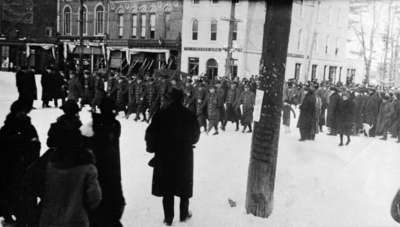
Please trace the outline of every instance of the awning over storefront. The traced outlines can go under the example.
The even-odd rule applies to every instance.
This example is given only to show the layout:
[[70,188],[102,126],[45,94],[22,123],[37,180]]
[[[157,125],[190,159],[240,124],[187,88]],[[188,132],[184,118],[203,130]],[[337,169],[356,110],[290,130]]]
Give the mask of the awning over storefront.
[[80,54],[81,49],[82,51],[82,53],[86,55],[92,55],[90,54],[97,55],[102,55],[102,49],[101,47],[93,46],[89,47],[85,46],[76,46],[73,53],[76,54]]

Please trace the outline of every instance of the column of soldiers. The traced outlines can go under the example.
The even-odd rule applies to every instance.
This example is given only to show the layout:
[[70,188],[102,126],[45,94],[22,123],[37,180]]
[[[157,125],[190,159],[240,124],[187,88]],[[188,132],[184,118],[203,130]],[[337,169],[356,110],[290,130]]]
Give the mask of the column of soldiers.
[[147,74],[127,76],[119,72],[113,71],[109,73],[108,78],[106,78],[104,73],[97,72],[92,75],[89,72],[85,71],[81,80],[74,71],[69,73],[70,77],[68,84],[68,98],[80,102],[81,106],[89,105],[94,112],[104,96],[109,97],[114,100],[118,108],[116,109],[127,119],[134,114],[134,120],[137,121],[149,122],[156,111],[163,107],[164,103],[164,97],[168,90],[172,88],[177,88],[182,90],[185,94],[184,105],[195,113],[204,132],[208,133],[213,130],[213,135],[218,135],[220,130],[224,131],[229,121],[234,124],[236,131],[239,131],[240,123],[243,127],[242,132],[252,132],[252,119],[255,99],[256,81],[256,77],[239,81],[238,79],[232,80],[225,78],[217,79],[212,81],[202,78],[194,80],[190,77],[180,77],[165,75],[158,76]]

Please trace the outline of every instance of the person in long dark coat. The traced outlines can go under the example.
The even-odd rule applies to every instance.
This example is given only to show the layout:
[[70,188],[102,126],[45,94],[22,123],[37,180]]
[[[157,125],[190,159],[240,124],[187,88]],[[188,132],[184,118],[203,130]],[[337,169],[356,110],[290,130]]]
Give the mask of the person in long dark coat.
[[[21,207],[18,206],[21,195],[21,189],[23,177],[28,167],[34,162],[39,159],[41,146],[37,132],[34,126],[32,125],[30,117],[27,115],[32,108],[31,103],[28,103],[22,100],[16,100],[11,106],[11,111],[7,116],[3,126],[0,130],[0,207],[0,217],[2,215],[6,224],[13,224],[16,220],[17,224],[21,221]],[[17,219],[15,220],[11,217],[13,216]]]
[[369,132],[369,136],[374,137],[375,135],[376,128],[377,122],[377,117],[379,113],[379,111],[380,105],[382,101],[375,90],[370,90],[369,92],[369,96],[367,97],[365,105],[363,107],[362,113],[363,123],[365,123],[371,126],[371,128]]
[[95,92],[95,83],[94,79],[90,73],[88,72],[84,72],[84,76],[82,85],[83,88],[83,92],[81,101],[81,105],[82,107],[85,105],[92,105],[93,100]]
[[94,97],[92,103],[92,108],[95,109],[100,106],[101,103],[103,98],[105,97],[105,90],[104,81],[100,73],[98,71],[95,75],[94,82]]
[[353,99],[351,99],[350,95],[348,92],[344,92],[337,106],[337,111],[336,109],[337,117],[337,127],[340,138],[340,142],[339,146],[343,146],[343,135],[346,135],[347,139],[346,145],[350,145],[349,144],[351,140],[350,137],[352,133],[353,126],[354,120],[354,111],[355,105]]
[[296,118],[296,114],[289,101],[290,100],[284,100],[283,106],[282,109],[282,121],[285,129],[285,133],[290,133],[291,117],[291,113],[293,114],[294,118]]
[[220,105],[222,105],[215,88],[216,87],[212,86],[209,88],[209,92],[206,100],[207,104],[207,115],[209,127],[208,126],[208,131],[209,133],[213,127],[216,131],[212,134],[214,135],[218,135],[219,134],[218,129],[218,124],[221,116],[220,115],[220,108],[219,110]]
[[94,113],[92,114],[94,135],[91,139],[92,143],[92,149],[96,159],[96,166],[98,170],[99,181],[102,191],[103,198],[97,209],[95,209],[91,216],[91,226],[96,227],[114,227],[123,226],[120,222],[124,209],[125,205],[121,181],[121,171],[119,139],[121,132],[121,126],[118,120],[115,119],[117,111],[114,101],[110,98],[104,98],[100,106],[100,114]]
[[167,100],[169,104],[155,114],[150,125],[147,129],[145,138],[147,146],[147,151],[156,154],[149,164],[154,168],[153,173],[152,194],[159,197],[163,197],[164,217],[164,223],[169,226],[172,225],[174,214],[174,196],[178,196],[181,200],[180,207],[180,221],[184,221],[191,217],[189,210],[189,200],[193,195],[193,151],[194,145],[198,142],[200,134],[200,128],[195,114],[183,106],[183,92],[177,89],[171,89],[167,95]]
[[140,113],[143,116],[142,121],[147,121],[146,111],[145,104],[146,104],[145,95],[146,88],[142,78],[138,77],[135,84],[135,96],[136,116],[134,120],[136,121],[140,120]]
[[316,116],[316,99],[314,93],[314,92],[311,88],[307,88],[307,92],[300,107],[300,113],[297,126],[299,128],[301,137],[299,141],[312,140],[315,138],[315,129],[314,129],[316,125],[315,118],[316,120],[315,114]]
[[149,115],[147,119],[147,122],[151,121],[150,120],[153,116],[155,112],[155,107],[157,100],[157,88],[153,78],[149,78],[149,79],[146,85],[145,96],[145,109],[148,109]]
[[73,100],[76,102],[80,101],[79,100],[82,96],[83,92],[83,88],[79,78],[74,72],[70,72],[70,78],[68,82],[68,95],[67,99],[69,100]]
[[337,88],[334,87],[330,89],[334,92],[329,96],[329,100],[327,110],[327,126],[329,129],[329,134],[327,135],[336,135],[337,133],[337,114],[336,112],[338,103],[339,103],[340,98]]
[[19,70],[16,74],[16,84],[19,95],[19,100],[24,100],[33,104],[33,101],[37,99],[37,90],[34,72],[30,70]]
[[207,132],[208,132],[207,121],[206,122],[207,114],[207,110],[206,106],[207,102],[206,97],[207,97],[207,93],[205,89],[203,84],[199,84],[197,88],[195,90],[195,95],[196,113],[197,119],[200,127],[204,127],[204,131]]
[[49,102],[52,98],[52,75],[51,68],[49,67],[47,67],[45,71],[43,73],[41,78],[42,94],[42,107],[44,108],[48,108],[49,106]]
[[107,96],[112,98],[116,103],[117,100],[118,82],[118,80],[117,75],[113,72],[111,72],[107,81]]
[[387,139],[387,135],[391,125],[392,121],[392,116],[395,112],[393,103],[392,103],[387,95],[383,95],[383,99],[379,109],[379,112],[377,117],[375,134],[378,135],[383,135],[382,139],[385,140]]
[[253,114],[255,102],[255,94],[250,90],[250,86],[246,84],[244,92],[242,92],[240,97],[239,100],[239,105],[242,105],[243,112],[241,122],[243,126],[243,128],[242,133],[243,131],[243,134],[248,126],[248,131],[246,132],[252,132]]
[[354,121],[355,123],[354,130],[355,128],[354,133],[357,135],[362,129],[362,113],[363,105],[365,105],[365,96],[359,91],[355,91],[354,94],[355,95],[354,100]]
[[225,101],[226,109],[226,116],[224,124],[225,124],[224,127],[226,127],[227,121],[231,122],[236,123],[236,131],[240,130],[239,129],[239,122],[241,115],[239,99],[241,94],[237,88],[237,84],[236,83],[232,83],[230,88],[227,92],[227,96]]
[[221,82],[218,81],[216,84],[216,90],[217,96],[219,100],[219,104],[218,109],[220,113],[220,120],[219,120],[221,124],[221,128],[224,132],[225,130],[225,126],[226,112],[225,105],[224,105],[226,101],[226,92],[224,88],[222,86]]

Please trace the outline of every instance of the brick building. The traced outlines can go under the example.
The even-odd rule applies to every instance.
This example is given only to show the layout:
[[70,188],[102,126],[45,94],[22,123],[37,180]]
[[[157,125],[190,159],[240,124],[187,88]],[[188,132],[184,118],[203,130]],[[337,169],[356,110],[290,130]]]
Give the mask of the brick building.
[[58,8],[57,27],[60,34],[60,40],[63,44],[63,55],[69,59],[77,61],[82,50],[84,61],[84,67],[93,70],[105,66],[116,69],[127,69],[131,65],[134,72],[140,69],[153,71],[155,69],[163,67],[168,67],[172,69],[179,68],[180,44],[180,36],[182,20],[182,1],[174,0],[125,0],[121,1],[107,0],[84,0],[83,32],[84,48],[80,47],[79,42],[80,0],[58,0]]
[[53,0],[2,0],[0,6],[0,50],[1,68],[6,71],[16,65],[23,66],[29,65],[39,71],[51,63],[55,63],[57,58],[56,47],[56,32],[57,2]]
[[83,21],[83,47],[80,47],[80,0],[57,0],[57,32],[60,34],[59,39],[62,44],[62,48],[63,56],[69,63],[74,64],[78,63],[81,52],[83,56],[83,62],[84,68],[92,70],[96,68],[104,67],[106,65],[105,60],[105,48],[109,25],[108,20],[109,16],[108,15],[108,0],[84,0]]
[[110,1],[109,14],[109,37],[107,49],[110,54],[111,62],[110,67],[117,68],[121,66],[122,62],[126,61],[132,66],[132,70],[135,71],[142,69],[146,71],[152,71],[164,67],[172,69],[179,69],[180,57],[180,36],[182,24],[182,1],[172,0],[127,0],[123,1]]

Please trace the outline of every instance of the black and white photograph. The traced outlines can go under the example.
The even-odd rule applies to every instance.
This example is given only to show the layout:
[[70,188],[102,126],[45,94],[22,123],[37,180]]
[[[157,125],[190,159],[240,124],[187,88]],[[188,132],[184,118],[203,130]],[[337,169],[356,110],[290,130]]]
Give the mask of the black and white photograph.
[[0,227],[360,227],[400,227],[400,0],[0,0]]

